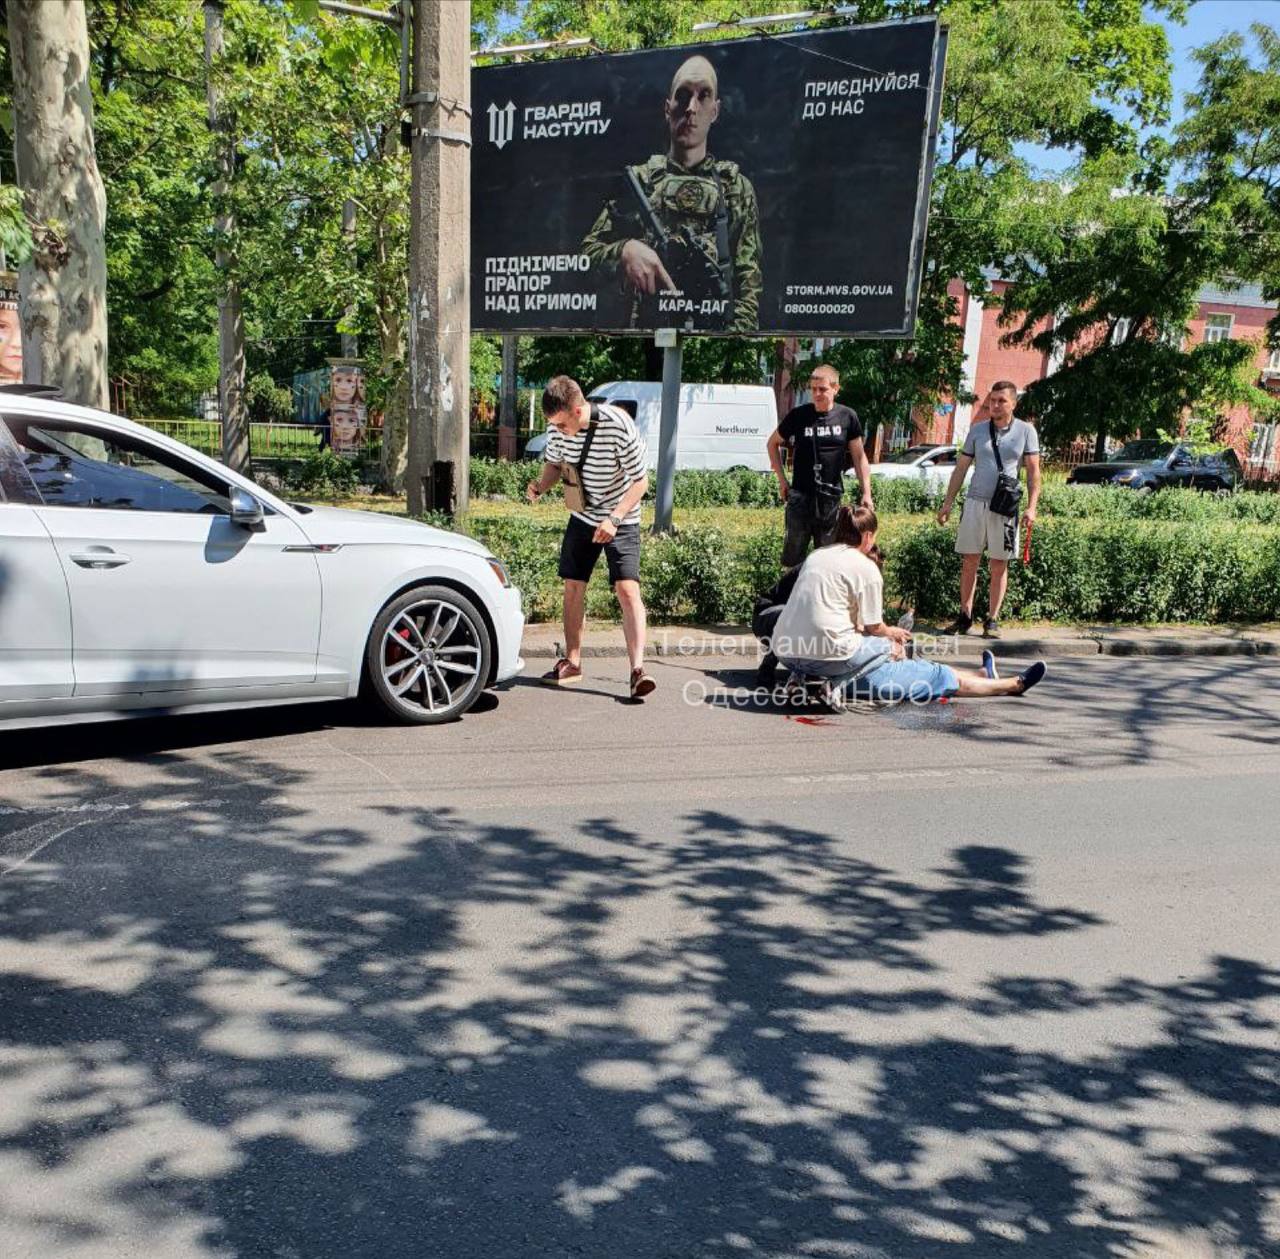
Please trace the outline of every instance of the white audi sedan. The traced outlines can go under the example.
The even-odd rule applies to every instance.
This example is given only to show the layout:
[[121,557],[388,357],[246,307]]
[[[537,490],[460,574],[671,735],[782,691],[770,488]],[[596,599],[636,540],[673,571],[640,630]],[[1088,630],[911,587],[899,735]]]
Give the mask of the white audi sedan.
[[520,597],[501,562],[471,538],[390,516],[286,503],[208,457],[131,421],[52,398],[0,390],[0,729],[119,717],[348,698],[364,693],[395,721],[428,725],[460,717],[486,689],[519,673],[523,618]]

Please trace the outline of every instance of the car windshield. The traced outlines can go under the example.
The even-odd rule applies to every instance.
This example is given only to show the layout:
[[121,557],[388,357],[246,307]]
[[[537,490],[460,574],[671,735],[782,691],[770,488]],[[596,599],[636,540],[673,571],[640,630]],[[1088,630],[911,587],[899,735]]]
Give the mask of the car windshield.
[[901,464],[912,464],[935,448],[927,445],[918,445],[885,457],[881,462]]
[[1108,457],[1106,461],[1112,463],[1129,462],[1147,462],[1166,458],[1173,450],[1173,444],[1151,439],[1143,439],[1128,442],[1119,450]]

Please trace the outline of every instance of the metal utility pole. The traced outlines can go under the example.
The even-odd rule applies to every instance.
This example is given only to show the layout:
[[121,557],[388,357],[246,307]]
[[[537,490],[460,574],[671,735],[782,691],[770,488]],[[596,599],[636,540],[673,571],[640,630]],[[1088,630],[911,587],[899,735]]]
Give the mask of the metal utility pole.
[[466,508],[468,502],[470,373],[469,351],[470,181],[470,0],[413,0],[412,121],[408,342],[409,395],[408,506],[411,515],[433,510],[454,514]]
[[682,349],[677,331],[673,329],[660,329],[655,332],[655,346],[662,349],[663,355],[658,472],[653,533],[671,532],[674,495],[674,476],[677,453],[677,438],[682,369]]
[[242,305],[234,252],[229,244],[235,232],[235,217],[227,203],[235,173],[235,145],[230,119],[220,114],[220,96],[217,75],[224,51],[223,24],[223,0],[204,0],[204,48],[209,126],[215,138],[218,176],[212,188],[215,206],[216,266],[223,280],[218,299],[219,319],[219,395],[222,424],[222,460],[236,471],[247,473],[250,469],[250,433],[245,400],[245,356]]
[[498,458],[513,460],[517,457],[518,437],[517,393],[518,366],[517,355],[518,338],[515,334],[502,334],[501,392],[499,417]]

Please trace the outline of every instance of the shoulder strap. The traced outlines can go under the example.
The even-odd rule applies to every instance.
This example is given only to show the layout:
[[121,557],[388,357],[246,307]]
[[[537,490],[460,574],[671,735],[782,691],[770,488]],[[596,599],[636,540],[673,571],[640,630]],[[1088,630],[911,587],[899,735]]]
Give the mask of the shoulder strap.
[[576,465],[584,503],[589,508],[592,504],[585,482],[584,471],[591,447],[598,428],[599,414],[599,407],[593,402],[591,406],[590,420],[585,435],[582,451]]

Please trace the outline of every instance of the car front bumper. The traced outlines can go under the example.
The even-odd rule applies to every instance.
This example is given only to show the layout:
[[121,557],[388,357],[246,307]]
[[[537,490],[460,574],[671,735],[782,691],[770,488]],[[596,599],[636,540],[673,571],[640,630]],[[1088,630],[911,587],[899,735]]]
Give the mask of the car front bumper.
[[493,683],[501,683],[518,675],[525,668],[520,653],[525,618],[523,613],[521,594],[516,586],[502,588],[496,601],[495,616],[495,631],[497,655],[497,667],[493,677]]

